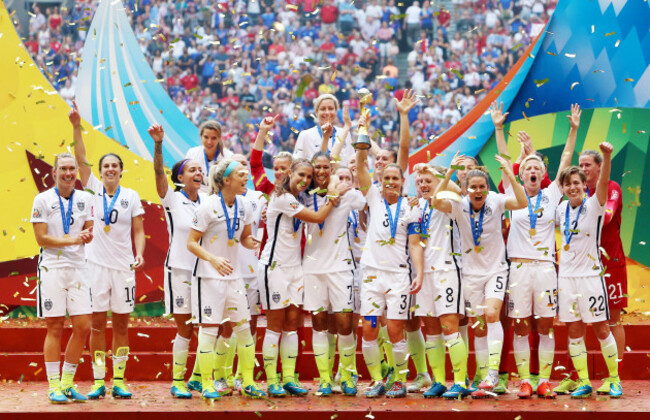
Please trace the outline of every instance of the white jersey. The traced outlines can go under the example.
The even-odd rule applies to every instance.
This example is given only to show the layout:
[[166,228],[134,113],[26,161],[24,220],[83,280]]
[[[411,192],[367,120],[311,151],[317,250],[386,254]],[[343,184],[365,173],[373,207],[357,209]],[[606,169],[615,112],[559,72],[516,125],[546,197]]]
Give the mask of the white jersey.
[[[460,202],[449,200],[452,208],[451,215],[459,229],[461,241],[461,252],[463,256],[462,267],[463,275],[483,276],[507,270],[506,253],[505,245],[502,234],[502,221],[505,211],[506,195],[490,192],[485,199],[482,232],[480,239],[480,252],[476,252],[471,226],[469,197],[465,197]],[[474,224],[478,227],[480,212],[472,211],[474,215]]]
[[[246,194],[242,196],[245,204],[249,209],[253,216],[252,215],[251,229],[253,237],[257,237],[258,228],[260,222],[263,205],[266,201],[262,192],[253,190],[247,190]],[[240,267],[242,278],[248,278],[257,277],[258,256],[256,250],[247,249],[242,247],[239,253],[239,258],[238,262]]]
[[[368,225],[368,233],[362,255],[361,262],[364,266],[386,271],[399,272],[409,272],[410,268],[408,239],[409,233],[409,228],[416,229],[419,235],[419,215],[418,206],[410,207],[406,199],[402,197],[399,213],[396,232],[393,244],[388,243],[391,239],[391,232],[389,216],[386,210],[385,201],[376,185],[372,185],[366,196],[371,215]],[[394,221],[397,210],[397,203],[389,206]]]
[[187,242],[195,212],[199,205],[207,199],[208,195],[199,192],[199,200],[195,203],[180,191],[175,191],[169,186],[167,192],[161,202],[165,212],[165,216],[169,238],[169,247],[165,262],[166,268],[176,268],[190,271],[194,269],[196,261],[196,256],[189,251],[187,247]]
[[[301,158],[305,158],[309,160],[313,158],[314,154],[320,151],[322,136],[318,126],[314,126],[314,127],[301,131],[298,136],[293,155],[294,159]],[[352,139],[349,131],[348,134],[344,141],[346,141],[340,153],[341,163],[346,163],[355,152],[352,146]],[[335,127],[333,135],[328,145],[328,153],[331,152],[336,140],[336,135],[343,129]],[[342,141],[344,139],[338,139]]]
[[238,259],[241,246],[241,236],[245,226],[251,224],[253,217],[250,206],[245,203],[245,199],[240,196],[236,196],[237,213],[235,215],[235,204],[226,207],[230,223],[234,223],[235,229],[233,239],[237,239],[233,245],[229,245],[226,215],[224,211],[222,201],[219,195],[213,194],[200,204],[195,214],[192,224],[193,229],[203,233],[201,244],[204,249],[212,255],[228,259],[233,267],[232,273],[227,276],[223,276],[214,268],[210,262],[201,259],[197,259],[194,276],[198,277],[222,280],[234,280],[243,278],[239,268]]
[[[431,209],[428,200],[421,198],[419,201],[419,209],[421,216],[421,231],[424,236],[423,241],[427,241],[424,250],[424,272],[429,273],[434,272],[460,269],[460,260],[459,255],[461,254],[459,241],[454,238],[453,231],[453,222],[449,215],[436,209]],[[428,230],[424,229],[428,222]]]
[[[52,188],[35,196],[32,209],[31,223],[47,223],[47,235],[60,238],[64,236],[63,222],[59,198],[54,188]],[[84,251],[84,245],[73,245],[60,248],[40,248],[39,267],[52,268],[76,268],[84,266],[85,262]],[[93,220],[92,196],[87,192],[75,190],[72,196],[71,219],[69,234],[72,237],[78,236],[83,229],[84,223],[89,220]],[[66,214],[70,204],[68,199],[61,197]]]
[[[555,262],[555,215],[556,209],[563,195],[557,183],[553,182],[546,188],[541,190],[541,195],[539,211],[536,211],[537,195],[529,197],[532,210],[537,216],[535,227],[535,235],[531,237],[530,233],[531,225],[528,207],[522,209],[511,211],[511,221],[507,244],[508,258],[523,258]],[[511,186],[505,192],[511,196],[515,196]]]
[[210,161],[208,160],[203,146],[198,146],[189,149],[185,156],[186,159],[190,159],[199,163],[203,172],[204,176],[201,187],[201,191],[205,193],[209,193],[209,170],[219,162],[222,158],[229,158],[233,156],[233,153],[228,149],[224,148],[221,153],[217,155],[214,159]]
[[[110,231],[105,231],[105,221],[103,198],[103,184],[91,173],[86,188],[93,191],[94,222],[94,238],[86,248],[86,256],[89,261],[101,266],[124,271],[130,271],[134,259],[131,235],[133,218],[144,214],[144,210],[137,192],[129,188],[119,187],[119,194],[112,209],[109,213]],[[109,207],[114,197],[106,195],[106,206]]]
[[[601,233],[606,206],[601,206],[595,194],[594,195],[585,201],[580,214],[577,225],[574,225],[580,206],[572,209],[568,200],[561,202],[556,210],[556,219],[555,224],[560,227],[560,234],[562,241],[559,263],[559,275],[565,277],[574,277],[597,276],[602,272],[602,266],[599,248],[600,246]],[[569,212],[569,229],[574,231],[569,244],[569,250],[565,250],[566,243],[565,230],[565,218],[567,207]]]
[[[322,236],[320,225],[316,223],[306,223],[306,231],[309,239],[305,245],[304,256],[302,268],[304,274],[319,274],[353,270],[356,266],[350,249],[353,238],[348,237],[348,217],[353,210],[360,210],[365,207],[366,201],[362,193],[356,190],[350,190],[340,198],[339,205],[334,208],[323,223]],[[303,205],[315,211],[314,202],[315,198],[319,210],[326,203],[326,197],[315,194],[302,194],[300,198]]]
[[364,210],[352,210],[348,216],[347,231],[348,237],[350,241],[350,250],[355,261],[360,261],[362,253],[362,246],[365,242],[366,236],[366,232],[363,230],[360,218]]
[[261,255],[260,262],[265,266],[293,267],[301,265],[301,253],[302,221],[293,217],[305,208],[296,197],[289,193],[285,193],[279,196],[273,193],[271,200],[268,205],[266,214],[268,238]]

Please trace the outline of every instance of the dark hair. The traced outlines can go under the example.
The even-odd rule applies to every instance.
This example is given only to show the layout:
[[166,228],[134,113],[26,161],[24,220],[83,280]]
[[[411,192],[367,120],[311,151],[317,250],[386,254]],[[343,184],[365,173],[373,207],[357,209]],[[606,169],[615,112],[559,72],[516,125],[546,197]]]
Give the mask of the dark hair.
[[[220,123],[214,120],[208,120],[204,122],[199,126],[200,136],[202,137],[203,132],[207,129],[217,131],[220,139],[222,135],[222,127]],[[221,154],[223,150],[223,142],[222,140],[217,144],[217,148],[215,156],[217,156]],[[209,172],[209,168],[208,169]]]
[[602,163],[603,159],[601,154],[595,150],[585,150],[581,152],[580,156],[592,156],[596,164],[600,165]]
[[102,164],[104,159],[107,157],[115,157],[118,161],[121,169],[123,169],[123,162],[120,156],[114,153],[107,153],[102,156],[99,161],[99,170],[101,171]]
[[[282,181],[276,181],[274,192],[277,196],[279,196],[285,193],[291,193],[290,184],[291,174],[287,174]],[[310,161],[306,159],[302,158],[297,158],[299,159],[294,159],[290,168],[290,172],[292,173],[301,165],[307,165],[314,169]]]
[[180,161],[179,161],[174,164],[172,168],[171,179],[174,184],[174,190],[179,191],[183,188],[178,184],[181,184],[178,178],[180,174],[181,175],[182,175],[181,168],[185,169],[184,166],[191,160],[189,159],[184,159]]
[[[317,151],[313,156],[311,162],[312,166],[314,166],[316,159],[323,157],[327,159],[329,163],[330,161],[330,157],[327,153],[322,151]],[[318,188],[318,186],[316,183],[315,177],[312,177],[312,180],[309,188],[312,189]],[[333,172],[333,167],[330,162],[330,173],[331,175]],[[328,186],[329,184],[329,179],[328,181]]]
[[570,166],[566,168],[560,173],[559,179],[560,185],[564,185],[564,181],[570,178],[573,174],[578,174],[582,182],[585,183],[586,181],[586,176],[582,170],[579,167],[575,166]]
[[[389,163],[383,168],[382,173],[383,174],[385,173],[385,170],[392,167],[398,169],[399,172],[402,178],[404,178],[404,176],[402,168],[396,163]],[[383,177],[383,175],[381,176]]]
[[393,157],[393,162],[397,162],[398,158],[398,150],[395,148],[391,148],[393,147],[386,149]]
[[468,186],[469,182],[470,179],[474,177],[480,177],[484,178],[485,182],[489,187],[489,178],[488,173],[484,171],[479,169],[473,169],[467,174],[466,179],[466,187]]

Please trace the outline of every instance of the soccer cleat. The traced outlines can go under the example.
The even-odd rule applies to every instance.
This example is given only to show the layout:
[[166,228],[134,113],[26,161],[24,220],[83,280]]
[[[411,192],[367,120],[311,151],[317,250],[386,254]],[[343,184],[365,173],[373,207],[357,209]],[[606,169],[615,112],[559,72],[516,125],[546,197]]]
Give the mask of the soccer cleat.
[[539,385],[539,375],[537,374],[530,374],[530,381],[533,392],[536,392]]
[[440,397],[445,393],[447,392],[447,387],[444,385],[440,383],[435,383],[431,385],[431,386],[428,390],[423,393],[424,398],[435,398]]
[[592,394],[593,388],[588,380],[581,380],[576,390],[571,393],[571,399],[580,399],[589,398]]
[[298,396],[304,396],[308,394],[308,390],[302,387],[299,383],[295,382],[288,382],[283,385],[284,390],[291,395]]
[[533,394],[533,390],[531,384],[527,382],[522,382],[520,386],[520,390],[517,394],[518,398],[525,399],[530,399]]
[[179,399],[190,399],[192,396],[191,392],[188,390],[184,382],[185,381],[174,381],[170,391],[172,396]]
[[[385,386],[386,390],[390,390],[392,388],[395,381],[396,374],[393,367],[390,367],[386,376]],[[408,374],[404,376],[408,377]]]
[[267,392],[270,397],[274,397],[278,398],[281,397],[285,397],[287,394],[285,390],[283,388],[279,383],[270,383],[267,388]]
[[345,396],[356,396],[358,391],[357,388],[356,383],[352,380],[348,381],[343,381],[341,385],[341,387],[342,391]]
[[471,393],[472,398],[475,399],[485,399],[497,396],[493,392],[481,389],[478,389],[478,390]]
[[208,385],[208,386],[204,388],[202,386],[201,397],[205,400],[213,401],[215,400],[219,400],[221,397],[219,393],[216,390],[213,385]]
[[504,374],[499,374],[498,381],[493,390],[494,393],[498,395],[502,395],[506,393],[509,385],[508,380],[508,373],[502,373]]
[[113,385],[111,393],[112,397],[118,399],[130,399],[132,396],[132,394],[128,389],[126,385],[123,381],[113,381]]
[[405,398],[407,394],[407,390],[403,383],[400,381],[395,381],[393,384],[392,388],[391,388],[386,392],[386,396],[389,398]]
[[467,397],[471,395],[471,393],[469,389],[458,384],[454,384],[451,389],[442,394],[442,398],[449,399],[449,400],[454,399],[461,399]]
[[189,390],[196,391],[200,393],[202,393],[202,382],[197,380],[191,380],[187,382],[187,387]]
[[62,393],[69,399],[74,402],[87,402],[88,398],[82,394],[77,391],[74,386],[70,386],[62,389]]
[[569,394],[575,390],[576,390],[578,384],[569,377],[566,377],[566,378],[562,380],[558,386],[553,389],[553,393],[554,392],[558,395],[564,395]]
[[332,383],[334,384],[331,384],[332,393],[335,394],[340,394],[344,391],[342,391],[342,387],[341,385],[337,383]]
[[330,383],[323,383],[321,382],[319,386],[318,390],[316,393],[317,396],[328,397],[332,395],[332,387]]
[[536,391],[535,392],[539,398],[553,399],[556,398],[557,394],[553,391],[549,382],[545,381],[546,382],[541,382],[538,386]]
[[106,393],[106,390],[105,385],[102,380],[102,382],[96,382],[92,385],[91,390],[91,392],[86,396],[90,399],[93,400],[98,399],[101,397],[105,397]]
[[416,393],[421,392],[422,389],[430,387],[432,384],[432,380],[428,372],[419,373],[413,381],[412,384],[407,387],[407,391],[412,393]]
[[610,378],[610,390],[609,394],[611,398],[618,398],[622,397],[623,393],[621,383],[619,378],[613,379]]
[[241,390],[242,395],[246,396],[253,399],[258,399],[266,397],[266,393],[260,388],[256,384],[252,384],[245,387],[242,387]]
[[[481,381],[480,377],[477,373],[473,379],[472,383],[467,385],[469,386],[467,387],[470,391],[471,392],[477,391],[479,389],[479,385]],[[468,381],[468,379],[466,379],[466,384]]]
[[65,404],[69,402],[68,398],[63,393],[61,389],[57,387],[58,388],[53,388],[48,391],[48,398],[51,403],[56,404]]
[[598,395],[609,395],[610,393],[610,378],[608,377],[603,379],[603,383],[602,384],[596,391]]
[[242,379],[240,378],[235,378],[233,382],[233,390],[236,391],[242,392]]
[[379,381],[375,382],[366,390],[365,395],[368,398],[376,398],[386,393],[386,390],[384,385],[382,381]]
[[488,376],[478,385],[478,389],[486,391],[493,392],[495,387],[499,384],[499,379],[492,376],[488,374]]
[[232,394],[232,390],[229,386],[226,380],[227,379],[222,378],[221,379],[215,380],[214,383],[215,390],[221,395],[219,396],[229,396]]

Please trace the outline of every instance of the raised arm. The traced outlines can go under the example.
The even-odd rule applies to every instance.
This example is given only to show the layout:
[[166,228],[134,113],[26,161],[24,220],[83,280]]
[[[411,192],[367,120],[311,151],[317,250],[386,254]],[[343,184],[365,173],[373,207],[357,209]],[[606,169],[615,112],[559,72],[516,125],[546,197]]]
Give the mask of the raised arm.
[[328,145],[331,139],[331,138],[333,131],[333,127],[332,123],[327,122],[321,126],[322,138],[321,140],[320,151],[327,153],[328,151]]
[[356,150],[357,173],[357,177],[359,184],[360,190],[364,196],[366,196],[372,184],[372,179],[369,172],[368,163],[368,155],[367,150],[360,150]]
[[606,142],[602,142],[599,146],[603,156],[603,162],[601,168],[599,177],[596,189],[597,198],[601,206],[605,205],[607,203],[608,193],[608,189],[610,177],[611,167],[611,158],[613,147],[610,143]]
[[436,209],[445,213],[450,213],[452,210],[452,206],[450,201],[446,198],[441,198],[437,195],[442,192],[447,190],[452,176],[455,172],[457,167],[462,163],[464,159],[464,155],[459,155],[458,151],[452,160],[449,168],[446,173],[445,178],[439,183],[433,196],[433,205]]
[[419,102],[413,90],[406,90],[403,95],[401,102],[394,98],[400,117],[400,136],[397,163],[405,174],[408,172],[408,164],[410,140],[410,131],[408,115],[409,111],[415,107]]
[[73,107],[69,113],[69,120],[73,127],[73,134],[74,152],[77,163],[78,169],[81,179],[83,185],[86,186],[91,174],[91,166],[87,158],[85,147],[82,136],[81,125],[81,118],[75,101],[73,101]]
[[517,181],[512,169],[512,163],[508,160],[500,155],[496,155],[495,158],[502,166],[501,168],[504,172],[504,180],[507,176],[509,180],[515,196],[508,196],[506,200],[505,207],[508,210],[517,210],[526,207],[528,203],[525,191],[522,185]]
[[503,125],[509,113],[503,113],[503,102],[499,105],[495,100],[492,104],[489,110],[493,122],[495,127],[495,135],[497,146],[498,153],[504,155],[508,155],[508,150],[505,138]]
[[572,157],[574,152],[577,134],[580,122],[581,110],[579,104],[572,104],[571,109],[571,115],[567,116],[570,121],[570,131],[562,154],[555,181],[559,186],[559,181],[560,173],[571,164]]
[[164,169],[162,149],[162,144],[164,136],[164,130],[162,126],[157,124],[158,125],[152,125],[147,131],[154,141],[154,168],[157,193],[162,200],[166,195],[169,189],[169,184]]

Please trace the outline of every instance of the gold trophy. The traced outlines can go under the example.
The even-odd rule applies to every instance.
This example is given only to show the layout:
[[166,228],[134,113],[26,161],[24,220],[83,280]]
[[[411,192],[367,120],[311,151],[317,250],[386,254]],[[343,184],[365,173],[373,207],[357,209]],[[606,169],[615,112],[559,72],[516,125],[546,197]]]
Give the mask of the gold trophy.
[[[357,91],[357,95],[359,99],[360,107],[360,118],[365,115],[366,119],[366,124],[370,123],[369,122],[369,117],[370,111],[365,107],[372,102],[372,94],[367,88],[363,88]],[[353,143],[353,147],[358,150],[368,150],[371,146],[370,139],[367,126],[359,125],[357,131],[357,137],[356,142]]]

